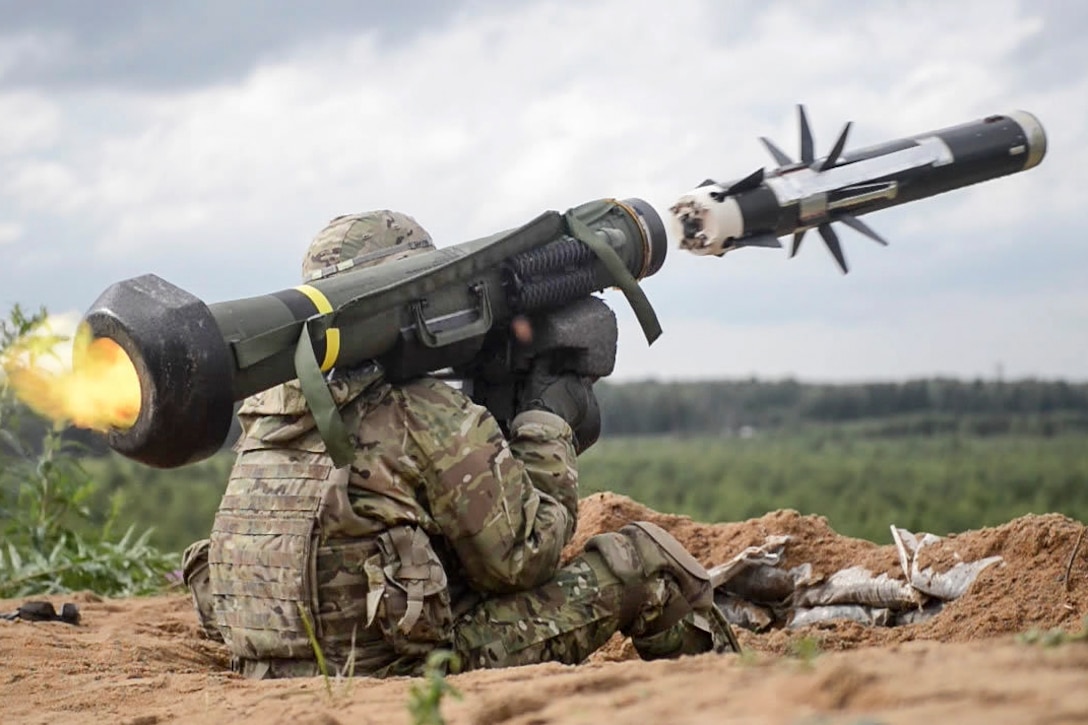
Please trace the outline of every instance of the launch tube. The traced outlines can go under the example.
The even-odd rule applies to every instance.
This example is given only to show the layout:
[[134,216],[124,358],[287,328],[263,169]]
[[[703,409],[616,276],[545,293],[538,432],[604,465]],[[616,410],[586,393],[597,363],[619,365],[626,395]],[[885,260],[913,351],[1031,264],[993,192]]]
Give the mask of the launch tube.
[[[638,199],[590,201],[563,215],[549,211],[520,228],[378,266],[352,269],[287,290],[209,305],[155,275],[146,275],[114,284],[99,297],[83,318],[94,336],[114,339],[133,361],[141,384],[140,414],[131,429],[110,429],[106,441],[116,451],[154,467],[175,467],[207,457],[222,445],[230,426],[234,402],[296,377],[295,353],[305,330],[322,372],[375,359],[382,363],[391,380],[466,364],[477,354],[488,332],[497,325],[506,325],[514,315],[560,306],[617,283],[615,265],[622,265],[632,282],[658,272],[668,247],[662,222],[650,205]],[[584,229],[592,238],[575,239],[573,228]],[[522,294],[543,287],[549,294]],[[586,253],[585,245],[608,248]]]

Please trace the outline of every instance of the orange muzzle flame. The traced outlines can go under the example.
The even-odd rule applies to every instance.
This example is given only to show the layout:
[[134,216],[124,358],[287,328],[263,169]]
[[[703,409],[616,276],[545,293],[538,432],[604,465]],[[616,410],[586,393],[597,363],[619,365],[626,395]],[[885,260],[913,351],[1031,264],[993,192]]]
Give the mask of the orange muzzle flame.
[[38,333],[19,341],[5,352],[2,362],[7,381],[19,399],[35,412],[55,422],[101,431],[130,428],[136,422],[141,406],[141,386],[136,369],[131,359],[115,341],[107,338],[94,338],[86,327],[81,327],[72,341],[71,360],[63,360],[64,337]]

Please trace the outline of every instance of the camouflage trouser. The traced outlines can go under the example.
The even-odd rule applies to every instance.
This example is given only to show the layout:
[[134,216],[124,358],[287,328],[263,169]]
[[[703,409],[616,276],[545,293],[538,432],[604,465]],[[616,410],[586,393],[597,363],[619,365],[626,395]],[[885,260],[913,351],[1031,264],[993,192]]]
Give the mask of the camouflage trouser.
[[579,663],[604,644],[619,629],[619,618],[623,597],[623,587],[594,554],[586,554],[576,558],[559,570],[551,580],[533,590],[486,598],[458,619],[454,628],[453,649],[459,655],[464,669],[514,666],[551,661],[569,664]]
[[[620,629],[622,612],[629,606],[630,589],[615,576],[596,552],[585,552],[560,569],[552,580],[533,590],[486,599],[459,620],[455,630],[453,648],[460,656],[464,669],[504,667],[550,662],[578,664],[603,645]],[[698,614],[688,614],[673,625],[651,636],[639,636],[640,632],[652,629],[652,622],[682,597],[674,579],[662,577],[645,583],[638,602],[639,616],[623,629],[629,635],[642,659],[655,659],[707,652],[725,646],[711,631],[712,627]]]
[[[618,631],[629,591],[595,552],[585,552],[560,569],[551,580],[533,590],[484,598],[456,620],[450,648],[458,655],[463,669],[507,667],[545,662],[579,664]],[[641,593],[638,621],[627,627],[641,656],[648,659],[709,652],[715,645],[709,631],[690,615],[654,637],[638,638],[637,633],[680,594],[671,580],[664,577],[648,583]],[[380,676],[421,674],[425,658],[398,656],[389,646],[362,633],[356,652],[354,674]],[[185,575],[203,628],[210,637],[222,640],[216,626],[207,573],[207,541],[192,545],[184,554]],[[278,661],[255,669],[252,663],[242,663],[240,669],[253,676],[310,676],[318,674],[314,661]],[[332,668],[343,665],[344,653],[324,652]]]

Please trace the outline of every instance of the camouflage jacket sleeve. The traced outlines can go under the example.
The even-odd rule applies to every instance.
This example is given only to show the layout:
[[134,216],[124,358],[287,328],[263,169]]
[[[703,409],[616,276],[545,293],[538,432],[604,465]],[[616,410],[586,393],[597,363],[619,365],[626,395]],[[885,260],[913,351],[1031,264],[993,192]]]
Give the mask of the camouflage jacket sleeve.
[[423,471],[424,486],[431,514],[462,565],[471,586],[480,591],[501,592],[526,589],[547,581],[558,568],[561,551],[573,533],[577,514],[577,474],[571,429],[560,417],[544,412],[525,412],[512,423],[511,441],[507,441],[492,415],[459,391],[435,380],[422,380],[402,389],[407,428],[429,470]]

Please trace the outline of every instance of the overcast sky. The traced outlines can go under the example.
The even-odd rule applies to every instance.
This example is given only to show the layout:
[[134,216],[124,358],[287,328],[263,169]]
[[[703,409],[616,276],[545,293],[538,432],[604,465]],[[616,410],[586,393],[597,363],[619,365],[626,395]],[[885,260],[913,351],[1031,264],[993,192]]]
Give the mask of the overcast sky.
[[151,271],[211,302],[297,285],[302,250],[333,215],[391,207],[415,215],[443,247],[521,224],[539,213],[606,196],[645,198],[664,215],[672,201],[705,178],[734,179],[770,162],[757,137],[767,135],[791,155],[799,148],[794,104],[806,103],[819,151],[826,154],[843,122],[854,120],[851,148],[1020,109],[1035,113],[1047,129],[1049,154],[1037,169],[868,216],[866,221],[892,242],[886,249],[846,229],[840,234],[852,272],[844,277],[814,233],[792,261],[785,250],[752,249],[705,259],[671,248],[663,271],[645,283],[666,334],[649,349],[619,297],[611,296],[622,323],[618,380],[796,376],[804,380],[885,380],[927,375],[1088,378],[1088,252],[1082,219],[1088,168],[1088,3],[1035,0],[731,2],[720,0],[533,2],[188,1],[0,1],[0,308],[19,303],[79,314],[112,282]]

